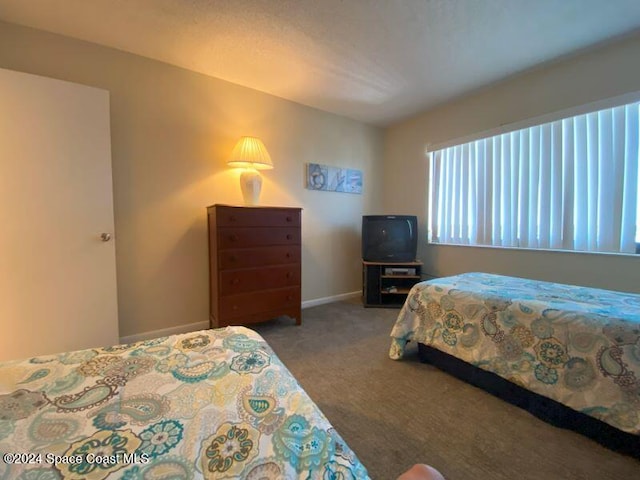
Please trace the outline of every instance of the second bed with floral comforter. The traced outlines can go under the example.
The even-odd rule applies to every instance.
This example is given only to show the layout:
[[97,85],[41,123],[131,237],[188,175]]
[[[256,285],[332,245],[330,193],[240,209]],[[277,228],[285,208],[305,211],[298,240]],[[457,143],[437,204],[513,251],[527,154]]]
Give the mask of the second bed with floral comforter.
[[400,359],[407,341],[416,341],[445,352],[475,366],[494,373],[529,390],[559,402],[573,409],[599,419],[625,432],[640,436],[640,295],[616,292],[481,273],[469,273],[416,284],[409,294],[392,331],[391,358]]

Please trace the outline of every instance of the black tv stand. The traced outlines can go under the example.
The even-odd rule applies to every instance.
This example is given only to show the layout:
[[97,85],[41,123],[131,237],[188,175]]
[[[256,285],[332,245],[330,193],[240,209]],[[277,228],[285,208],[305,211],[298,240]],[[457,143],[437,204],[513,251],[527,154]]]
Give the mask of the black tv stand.
[[364,307],[376,307],[401,308],[412,286],[421,281],[422,262],[418,261],[408,262],[372,262],[363,260],[363,283],[362,298]]

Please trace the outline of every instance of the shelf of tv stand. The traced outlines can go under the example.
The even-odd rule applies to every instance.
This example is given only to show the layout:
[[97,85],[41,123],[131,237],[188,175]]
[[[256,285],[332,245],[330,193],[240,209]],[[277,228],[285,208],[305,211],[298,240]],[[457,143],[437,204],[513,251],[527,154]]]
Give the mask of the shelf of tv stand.
[[382,294],[380,295],[406,295],[410,292],[410,288],[402,288],[400,289],[396,289],[396,291],[385,291],[383,289],[380,293]]
[[379,262],[367,261],[363,260],[362,263],[365,265],[373,265],[396,266],[404,266],[408,267],[417,266],[421,266],[424,264],[423,263],[419,261],[403,262]]
[[[381,262],[363,261],[363,285],[362,296],[364,307],[376,307],[399,308],[403,305],[408,293],[413,285],[421,281],[421,276],[422,262],[417,261],[411,262]],[[397,274],[385,275],[385,268],[415,268],[415,274]],[[396,287],[396,291],[388,291],[388,287]]]
[[420,279],[421,277],[417,275],[404,275],[398,274],[400,275],[382,275],[379,277],[384,278],[411,278]]

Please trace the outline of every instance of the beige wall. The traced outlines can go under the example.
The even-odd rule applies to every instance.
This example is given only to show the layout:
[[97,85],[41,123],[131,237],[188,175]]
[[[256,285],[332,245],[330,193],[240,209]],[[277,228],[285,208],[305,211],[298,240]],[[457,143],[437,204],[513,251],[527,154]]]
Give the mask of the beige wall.
[[[116,50],[0,22],[0,67],[27,72],[103,88],[110,92],[114,197],[120,336],[125,336],[208,320],[208,279],[205,206],[217,203],[242,204],[237,171],[226,168],[225,161],[239,135],[261,136],[274,161],[275,169],[265,172],[261,204],[303,207],[303,301],[356,291],[361,288],[359,232],[361,214],[377,211],[380,185],[379,173],[382,160],[382,135],[378,129],[229,83]],[[362,169],[365,181],[364,195],[307,191],[304,187],[305,163],[312,162]]]
[[640,91],[640,34],[513,77],[491,87],[456,100],[388,128],[385,133],[384,174],[384,206],[386,213],[399,212],[419,215],[421,240],[418,255],[425,263],[425,273],[436,276],[450,275],[468,271],[482,271],[621,290],[640,292],[640,258],[635,256],[533,251],[509,249],[426,245],[427,185],[428,171],[424,153],[427,144],[436,144],[542,115],[630,92]]

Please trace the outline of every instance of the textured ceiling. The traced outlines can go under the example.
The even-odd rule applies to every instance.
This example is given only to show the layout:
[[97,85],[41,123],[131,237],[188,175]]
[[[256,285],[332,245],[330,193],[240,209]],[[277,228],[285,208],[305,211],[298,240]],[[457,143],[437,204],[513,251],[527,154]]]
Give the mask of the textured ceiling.
[[372,124],[385,125],[533,66],[610,39],[640,28],[640,0],[0,0],[0,19],[93,42],[162,61]]

